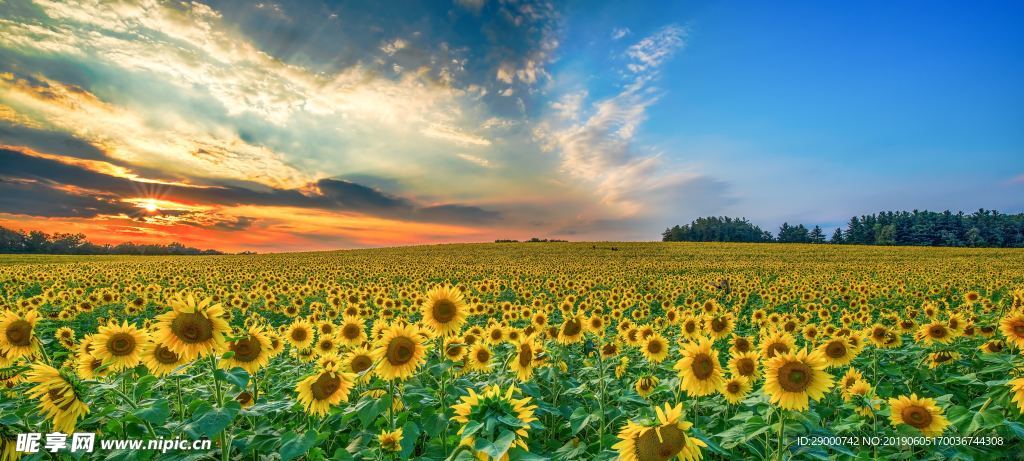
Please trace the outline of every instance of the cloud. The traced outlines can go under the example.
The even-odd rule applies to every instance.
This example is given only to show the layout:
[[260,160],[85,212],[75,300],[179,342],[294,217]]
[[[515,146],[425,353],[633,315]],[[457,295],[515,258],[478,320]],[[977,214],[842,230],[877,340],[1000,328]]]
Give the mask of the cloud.
[[[46,191],[52,198],[56,193],[47,190],[71,189],[92,198],[86,202],[75,202],[71,205],[55,204],[62,213],[70,213],[74,210],[92,216],[103,214],[126,214],[130,211],[139,212],[139,206],[126,200],[142,197],[150,197],[200,205],[236,207],[246,205],[309,208],[340,212],[353,212],[396,219],[404,219],[428,222],[466,221],[476,223],[497,219],[501,214],[473,206],[458,204],[445,204],[422,206],[409,199],[390,195],[376,189],[341,179],[322,179],[302,190],[266,188],[258,190],[235,186],[216,186],[194,187],[185,185],[144,183],[95,171],[84,166],[32,155],[9,149],[0,149],[0,176],[9,182],[7,188],[23,197],[33,188]],[[33,214],[31,209],[7,201],[2,203],[1,212]],[[49,216],[54,215],[45,211],[37,216]]]
[[120,202],[119,197],[77,190],[72,188],[58,188],[37,181],[12,179],[0,176],[0,211],[7,213],[48,217],[91,218],[103,215],[119,215],[137,212],[139,208]]
[[626,27],[621,28],[613,28],[611,35],[612,40],[618,40],[623,38],[631,34],[630,28]]
[[482,168],[490,168],[494,166],[488,159],[470,154],[466,153],[460,153],[456,155],[461,159],[478,166]]
[[683,47],[686,34],[686,30],[678,25],[669,25],[659,30],[650,36],[646,37],[628,48],[625,54],[634,61],[626,66],[631,72],[640,73],[659,67],[679,49]]

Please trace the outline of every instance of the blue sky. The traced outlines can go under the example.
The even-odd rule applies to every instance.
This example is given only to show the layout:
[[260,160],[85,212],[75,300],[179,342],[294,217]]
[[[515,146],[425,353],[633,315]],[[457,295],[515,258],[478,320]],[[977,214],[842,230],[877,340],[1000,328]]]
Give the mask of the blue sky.
[[784,221],[835,227],[856,214],[899,209],[1024,211],[1024,32],[1024,5],[1013,2],[785,2],[567,2],[466,0],[390,4],[221,1],[200,2],[3,0],[0,4],[0,189],[0,226],[78,230],[107,241],[182,241],[227,249],[292,250],[540,236],[571,239],[654,240],[664,227],[707,215],[745,216],[771,231]]

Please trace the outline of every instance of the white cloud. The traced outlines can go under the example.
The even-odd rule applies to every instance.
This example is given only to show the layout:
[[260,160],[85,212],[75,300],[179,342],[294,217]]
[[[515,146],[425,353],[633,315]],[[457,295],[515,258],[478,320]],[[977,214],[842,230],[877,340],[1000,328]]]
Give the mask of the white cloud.
[[484,168],[491,168],[494,166],[488,159],[474,155],[466,153],[460,153],[456,155],[461,159],[478,166]]
[[626,66],[633,73],[642,73],[658,67],[684,45],[684,40],[686,36],[686,30],[677,25],[669,25],[659,30],[650,36],[646,37],[628,48],[625,54],[634,61]]
[[611,36],[613,40],[618,40],[623,38],[631,34],[631,30],[627,27],[622,28],[613,28]]
[[468,146],[488,146],[491,144],[490,140],[469,133],[463,132],[454,127],[438,123],[434,123],[420,130],[422,134],[431,138],[447,140],[459,145]]

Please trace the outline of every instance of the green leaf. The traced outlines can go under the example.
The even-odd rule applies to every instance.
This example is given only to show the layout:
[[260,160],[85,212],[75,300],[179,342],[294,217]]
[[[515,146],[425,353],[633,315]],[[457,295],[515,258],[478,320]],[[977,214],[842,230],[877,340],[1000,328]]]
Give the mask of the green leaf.
[[236,386],[240,390],[245,390],[250,378],[249,372],[239,367],[235,367],[225,373],[224,378],[226,381]]
[[467,423],[462,433],[462,438],[464,439],[473,435],[480,430],[483,426],[482,422],[476,421],[471,421]]
[[407,421],[403,426],[403,437],[401,443],[400,459],[409,459],[412,452],[416,445],[417,440],[421,432],[417,424],[411,421]]
[[163,425],[170,413],[169,406],[166,399],[161,399],[156,401],[151,405],[145,408],[141,408],[135,412],[135,415],[144,420],[155,425]]
[[363,427],[367,427],[382,413],[391,405],[391,401],[390,396],[385,395],[380,399],[367,405],[360,410],[358,414]]
[[585,408],[578,407],[573,412],[569,419],[571,431],[572,435],[577,435],[582,429],[588,425],[591,420],[592,415],[586,412]]
[[289,461],[298,457],[304,454],[308,451],[315,445],[318,434],[315,429],[309,429],[301,439],[295,433],[290,431],[284,434],[282,438],[282,444],[280,452],[281,461]]
[[483,439],[479,440],[484,442],[484,446],[477,449],[490,456],[492,459],[501,459],[511,447],[517,436],[513,431],[503,430],[496,441],[491,443]]
[[231,400],[222,408],[217,409],[211,407],[208,403],[204,402],[198,415],[194,416],[194,422],[189,425],[188,430],[202,436],[213,437],[225,429],[231,422],[241,409],[239,402]]

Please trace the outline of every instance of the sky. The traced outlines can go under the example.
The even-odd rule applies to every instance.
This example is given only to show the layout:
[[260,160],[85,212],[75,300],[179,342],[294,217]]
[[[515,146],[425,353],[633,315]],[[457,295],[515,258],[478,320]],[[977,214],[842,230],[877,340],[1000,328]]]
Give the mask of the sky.
[[885,210],[1024,211],[1024,27],[1024,2],[652,2],[493,0],[362,2],[0,0],[0,227],[86,234],[94,242],[180,243],[226,251],[292,251],[539,237],[575,240],[657,240],[663,228],[709,215],[743,216],[772,232],[783,222],[839,227],[852,216]]

